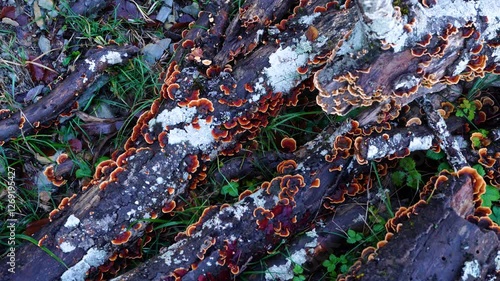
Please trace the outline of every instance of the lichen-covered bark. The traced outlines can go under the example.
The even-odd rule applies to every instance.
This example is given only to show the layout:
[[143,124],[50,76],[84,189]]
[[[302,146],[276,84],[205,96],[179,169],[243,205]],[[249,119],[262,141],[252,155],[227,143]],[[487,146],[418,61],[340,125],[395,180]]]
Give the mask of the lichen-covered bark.
[[374,105],[374,110],[380,110],[376,103],[387,104],[392,101],[401,106],[429,92],[435,92],[461,80],[469,81],[486,73],[500,74],[500,64],[498,32],[500,31],[500,7],[498,1],[490,1],[486,0],[474,2],[464,0],[424,1],[433,3],[432,7],[425,7],[418,0],[402,1],[401,6],[392,8],[389,1],[356,1],[360,9],[363,20],[358,23],[325,67],[315,75],[315,85],[320,91],[316,101],[326,112],[344,115],[356,107]]
[[[188,227],[186,231],[176,237],[176,243],[163,250],[161,254],[149,260],[137,268],[115,279],[118,280],[154,280],[168,278],[182,278],[182,280],[227,280],[240,272],[247,262],[257,259],[276,246],[283,239],[290,239],[292,235],[307,228],[310,220],[316,216],[322,205],[322,197],[331,196],[346,188],[342,183],[349,183],[355,167],[347,167],[352,160],[340,158],[332,163],[327,161],[320,153],[324,150],[329,150],[336,136],[347,133],[352,127],[349,122],[334,132],[328,130],[296,153],[297,157],[282,162],[285,167],[282,171],[288,173],[263,184],[259,190],[245,197],[233,206],[225,205],[208,207],[198,222]],[[330,171],[331,167],[344,167],[340,170]]]

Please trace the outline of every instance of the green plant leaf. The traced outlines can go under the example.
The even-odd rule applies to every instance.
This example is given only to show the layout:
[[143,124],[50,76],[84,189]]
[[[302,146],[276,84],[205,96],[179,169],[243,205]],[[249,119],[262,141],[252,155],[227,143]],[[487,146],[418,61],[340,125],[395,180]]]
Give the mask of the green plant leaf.
[[492,209],[492,214],[489,215],[490,219],[492,219],[495,223],[500,224],[500,207],[498,206],[493,206]]
[[233,197],[238,197],[239,193],[238,191],[239,183],[237,182],[230,182],[222,187],[221,192],[224,195],[229,195]]
[[482,205],[487,207],[491,207],[492,206],[492,202],[499,201],[500,199],[500,194],[499,190],[496,187],[489,185],[486,186],[486,191],[481,197],[483,201]]
[[406,173],[405,173],[402,171],[396,171],[391,174],[392,183],[393,182],[396,186],[401,187],[403,185],[405,177],[406,177]]
[[476,165],[473,165],[473,168],[477,171],[480,176],[484,176],[486,173],[482,165],[478,164],[474,164]]
[[[61,264],[66,268],[68,269],[69,267],[65,264],[63,260],[61,259],[49,249],[44,246],[40,246],[42,247],[38,247],[42,250],[55,260],[59,262]],[[15,234],[16,238],[19,238],[30,242],[34,244],[34,245],[38,245],[38,241],[35,239],[29,236],[22,234]]]
[[303,273],[304,271],[302,267],[303,266],[301,266],[297,264],[296,264],[293,269],[293,272],[297,275],[299,275]]
[[437,169],[439,173],[440,172],[443,170],[453,171],[451,170],[453,170],[451,166],[446,162],[443,162],[439,164]]
[[415,170],[411,170],[413,171],[409,171],[407,177],[407,185],[413,188],[418,188],[422,179],[422,175],[417,171]]
[[429,149],[426,153],[426,157],[427,157],[433,160],[440,160],[444,158],[445,157],[445,153],[442,150],[438,153],[434,151]]
[[385,226],[382,224],[376,224],[372,227],[373,229],[373,231],[377,233],[385,230]]
[[[363,236],[355,231],[351,229],[349,229],[347,233],[348,236],[346,242],[350,244],[354,244],[363,239]],[[345,259],[345,255],[343,258]],[[342,255],[341,258],[342,260]]]
[[80,179],[81,178],[88,177],[92,177],[92,172],[88,166],[86,165],[80,165],[80,168],[76,170],[75,174],[76,178]]
[[406,171],[408,171],[415,170],[416,166],[416,165],[415,161],[411,158],[410,157],[406,157],[402,159],[401,159],[399,163],[399,166]]

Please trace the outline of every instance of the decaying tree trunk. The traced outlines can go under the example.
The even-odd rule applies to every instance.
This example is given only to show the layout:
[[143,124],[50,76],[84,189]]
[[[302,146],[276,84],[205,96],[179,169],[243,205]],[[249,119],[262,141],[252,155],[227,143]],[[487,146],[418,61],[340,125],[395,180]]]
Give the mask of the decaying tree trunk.
[[[321,208],[333,209],[348,196],[361,196],[368,188],[370,166],[365,164],[371,159],[407,156],[411,151],[425,150],[439,143],[442,133],[434,133],[438,128],[451,133],[450,127],[421,126],[396,129],[386,122],[398,118],[400,108],[415,99],[457,83],[489,73],[500,74],[500,22],[500,3],[493,0],[402,1],[401,7],[393,7],[391,1],[360,1],[340,7],[336,1],[302,1],[294,10],[292,1],[266,3],[255,1],[246,2],[238,17],[228,22],[228,7],[225,1],[210,3],[178,47],[175,60],[163,76],[161,96],[139,120],[121,155],[100,164],[92,182],[82,193],[62,202],[50,215],[52,222],[36,236],[40,244],[57,255],[67,266],[49,257],[36,245],[25,245],[18,250],[15,275],[1,270],[1,280],[84,280],[88,270],[104,264],[115,253],[136,243],[150,228],[145,220],[174,210],[179,199],[206,177],[207,163],[219,155],[235,155],[282,107],[296,104],[298,94],[307,87],[318,89],[317,103],[327,112],[342,115],[359,106],[371,106],[358,117],[363,122],[350,121],[327,128],[320,136],[278,165],[279,176],[265,183],[254,193],[244,193],[237,204],[208,207],[199,221],[178,235],[176,242],[160,254],[117,280],[228,280],[245,269],[249,261],[258,259],[283,239],[291,240],[296,233],[309,230]],[[482,234],[477,226],[467,223],[462,218],[474,212],[481,188],[474,184],[473,172],[464,167],[455,175],[443,175],[434,180],[438,191],[423,194],[424,199],[407,214],[418,223],[418,228],[395,224],[392,239],[374,255],[366,251],[366,258],[372,261],[351,272],[375,280],[385,273],[383,261],[372,267],[376,261],[393,259],[384,249],[400,249],[399,253],[425,250],[429,236],[444,228],[428,229],[432,223],[465,229],[464,237],[482,239],[498,244],[494,232]],[[287,268],[282,275],[266,275],[266,279],[289,280],[292,263],[300,265],[307,261],[301,254],[315,251],[318,245],[303,243],[303,248],[297,246],[291,256],[297,259],[282,262]],[[467,207],[456,214],[452,195],[443,190],[447,185],[461,195]],[[459,272],[465,260],[465,254],[444,265],[447,270]],[[486,251],[474,257],[490,265],[494,253]],[[435,212],[432,221],[425,221],[418,212]],[[385,131],[375,140],[364,133],[374,131]],[[409,262],[425,259],[425,255],[403,257]],[[434,274],[430,271],[421,273],[426,280]],[[401,130],[398,139],[390,139],[396,132]],[[412,239],[410,245],[397,240]],[[409,275],[418,273],[409,269]]]

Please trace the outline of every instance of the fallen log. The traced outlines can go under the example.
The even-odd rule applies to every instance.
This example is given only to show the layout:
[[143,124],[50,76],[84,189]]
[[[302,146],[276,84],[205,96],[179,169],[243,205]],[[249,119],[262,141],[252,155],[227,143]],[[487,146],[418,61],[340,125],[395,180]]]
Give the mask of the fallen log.
[[[94,81],[103,74],[104,71],[108,66],[125,63],[130,59],[138,52],[138,48],[131,46],[126,46],[122,47],[108,47],[99,50],[90,55],[76,67],[76,71],[70,75],[46,96],[41,99],[37,102],[14,114],[7,119],[0,121],[0,145],[14,137],[18,137],[29,133],[33,130],[45,125],[45,127],[47,122],[57,119],[61,113],[71,110],[73,104],[84,90],[91,86]],[[75,106],[75,110],[79,107]]]
[[497,231],[484,231],[480,225],[469,222],[466,218],[474,213],[474,202],[480,200],[478,194],[484,193],[485,183],[475,170],[466,166],[456,173],[450,174],[445,172],[433,178],[423,190],[420,201],[409,208],[401,208],[386,225],[390,232],[386,240],[378,244],[378,249],[368,248],[363,253],[361,259],[344,280],[489,280],[497,275],[500,245]]

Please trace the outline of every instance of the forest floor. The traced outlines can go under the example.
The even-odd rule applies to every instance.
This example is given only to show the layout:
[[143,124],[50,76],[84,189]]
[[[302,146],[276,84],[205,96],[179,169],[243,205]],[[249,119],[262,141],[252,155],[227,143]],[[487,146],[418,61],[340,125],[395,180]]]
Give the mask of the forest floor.
[[[158,97],[161,85],[160,74],[172,58],[175,43],[181,40],[182,34],[197,17],[200,8],[197,2],[165,0],[130,1],[124,0],[107,1],[97,13],[84,5],[85,1],[71,3],[48,0],[22,1],[0,1],[0,120],[9,118],[11,114],[34,104],[58,85],[77,67],[77,63],[98,48],[115,45],[132,45],[140,48],[140,53],[125,64],[110,67],[78,98],[78,108],[73,110],[69,116],[62,116],[46,127],[32,134],[18,136],[0,146],[0,221],[8,220],[9,181],[14,179],[16,190],[16,245],[32,242],[31,235],[48,223],[47,214],[59,205],[62,198],[78,193],[92,178],[95,168],[100,162],[112,158],[114,153],[122,148],[139,116],[149,109],[154,99]],[[219,172],[225,165],[243,163],[250,154],[243,153],[231,159],[219,158],[210,166],[208,180],[197,188],[186,202],[182,210],[153,221],[157,238],[144,249],[143,260],[157,254],[160,248],[171,244],[175,235],[197,220],[208,205],[236,202],[243,189],[256,189],[264,181],[272,178],[277,173],[267,166],[271,155],[279,159],[288,150],[280,144],[284,138],[294,138],[299,146],[314,138],[326,126],[342,119],[324,114],[316,104],[314,91],[301,95],[298,106],[285,109],[262,130],[258,138],[258,146],[252,153],[259,171],[250,173],[250,177],[240,177],[240,181],[234,181]],[[397,206],[408,206],[415,202],[419,189],[430,177],[441,170],[450,168],[443,159],[445,154],[429,151],[416,153],[394,164],[393,171],[387,175],[374,175],[375,184],[383,186],[381,196],[390,195],[384,207],[367,210],[364,220],[366,228],[339,233],[346,241],[339,255],[330,255],[323,263],[320,276],[325,279],[334,278],[340,273],[345,273],[366,246],[374,245],[385,237],[384,223]],[[457,116],[475,120],[477,110],[473,102],[479,91],[499,82],[489,76],[466,84],[465,99],[455,102]],[[43,172],[55,164],[63,153],[70,159],[60,176],[60,184],[54,185]],[[497,189],[489,186],[485,195],[485,204],[492,208],[494,221],[500,222],[500,194]],[[10,230],[4,222],[0,227],[0,257],[6,254]],[[295,280],[306,280],[301,266],[294,268]],[[244,0],[237,0],[233,2],[235,15]],[[286,246],[282,246],[271,255],[286,254]],[[132,267],[142,260],[133,260]],[[16,170],[14,175],[8,173],[12,169]]]

